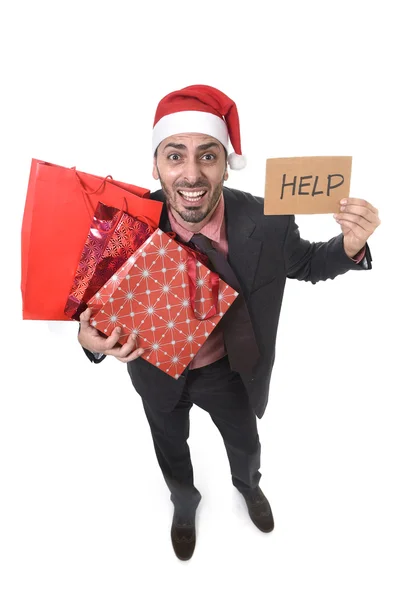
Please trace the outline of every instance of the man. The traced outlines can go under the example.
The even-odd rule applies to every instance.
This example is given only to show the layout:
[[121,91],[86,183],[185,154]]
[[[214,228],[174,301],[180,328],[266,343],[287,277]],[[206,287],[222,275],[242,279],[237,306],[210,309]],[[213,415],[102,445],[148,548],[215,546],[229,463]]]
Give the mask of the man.
[[[90,359],[97,363],[108,354],[127,364],[132,383],[141,398],[150,427],[157,458],[174,504],[171,538],[176,555],[183,560],[191,558],[195,545],[195,513],[202,496],[194,485],[188,443],[190,409],[194,403],[208,412],[223,437],[230,465],[233,485],[243,494],[252,521],[262,532],[269,532],[275,527],[271,507],[259,485],[260,448],[256,418],[261,418],[265,411],[274,359],[277,330],[286,277],[315,282],[333,278],[350,270],[370,270],[372,260],[367,240],[380,223],[377,209],[363,199],[345,198],[340,214],[334,215],[343,232],[327,242],[311,243],[301,238],[293,215],[263,216],[263,199],[223,186],[228,177],[227,163],[232,168],[242,168],[245,162],[241,152],[238,114],[234,102],[219,90],[208,86],[196,85],[168,94],[158,105],[153,128],[153,176],[160,181],[162,188],[150,197],[165,202],[159,228],[165,231],[173,230],[182,242],[193,244],[207,254],[214,270],[240,293],[241,304],[236,300],[178,380],[140,358],[142,351],[134,335],[122,346],[118,345],[119,333],[118,328],[106,339],[89,324],[90,308],[82,314],[78,339]],[[229,138],[235,152],[227,156]]]

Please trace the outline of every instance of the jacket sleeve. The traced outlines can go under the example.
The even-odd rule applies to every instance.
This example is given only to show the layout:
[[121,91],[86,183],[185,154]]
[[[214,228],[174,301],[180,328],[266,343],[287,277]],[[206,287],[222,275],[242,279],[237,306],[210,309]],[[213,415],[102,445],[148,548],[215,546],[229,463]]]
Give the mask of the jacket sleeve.
[[97,364],[101,362],[106,358],[106,355],[97,353],[93,353],[86,349],[82,347],[82,348],[84,352],[91,362],[93,362]]
[[343,237],[342,233],[326,242],[311,242],[301,238],[298,226],[295,222],[294,216],[290,214],[284,245],[284,256],[287,278],[308,281],[314,284],[329,279],[333,279],[337,276],[345,273],[350,270],[371,270],[372,258],[367,242],[365,248],[365,256],[358,264],[347,255],[343,246]]

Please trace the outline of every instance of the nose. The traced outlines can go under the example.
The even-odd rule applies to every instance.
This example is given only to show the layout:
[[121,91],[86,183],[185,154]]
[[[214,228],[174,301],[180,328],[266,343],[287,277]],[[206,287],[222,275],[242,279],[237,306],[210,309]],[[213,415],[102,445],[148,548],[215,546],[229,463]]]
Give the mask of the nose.
[[199,178],[201,173],[200,165],[196,158],[192,157],[193,158],[188,158],[185,162],[182,174],[185,180],[189,182],[190,184],[194,184]]

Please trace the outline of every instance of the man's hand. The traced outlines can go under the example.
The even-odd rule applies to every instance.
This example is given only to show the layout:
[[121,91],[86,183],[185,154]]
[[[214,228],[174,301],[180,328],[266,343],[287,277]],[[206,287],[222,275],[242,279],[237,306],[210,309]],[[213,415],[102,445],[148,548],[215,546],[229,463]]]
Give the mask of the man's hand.
[[119,327],[115,328],[112,333],[108,338],[102,336],[98,330],[90,325],[91,308],[87,308],[80,316],[81,329],[78,335],[78,341],[83,347],[91,352],[99,353],[113,356],[122,362],[126,363],[136,359],[143,354],[144,350],[141,348],[137,348],[136,336],[133,334],[130,335],[127,342],[123,346],[115,347],[118,342],[121,332]]
[[341,206],[340,213],[332,215],[340,225],[344,237],[343,239],[344,249],[349,258],[353,258],[365,245],[367,240],[370,236],[381,223],[378,215],[378,211],[375,207],[365,200],[354,198],[345,198],[340,201]]

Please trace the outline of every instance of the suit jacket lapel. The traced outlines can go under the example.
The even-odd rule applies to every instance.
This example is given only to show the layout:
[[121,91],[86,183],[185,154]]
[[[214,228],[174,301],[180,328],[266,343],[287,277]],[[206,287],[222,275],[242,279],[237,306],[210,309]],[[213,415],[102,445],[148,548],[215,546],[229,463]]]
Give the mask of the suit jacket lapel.
[[224,188],[223,193],[225,200],[225,211],[228,246],[228,259],[244,291],[248,294],[250,293],[257,268],[262,245],[262,241],[251,237],[256,230],[256,224],[248,214],[245,199],[238,198],[233,191],[228,188]]
[[159,224],[160,229],[165,232],[171,231],[171,227],[168,216],[167,208],[163,191],[164,190],[160,189],[150,194],[151,199],[163,202],[163,207],[161,213]]

